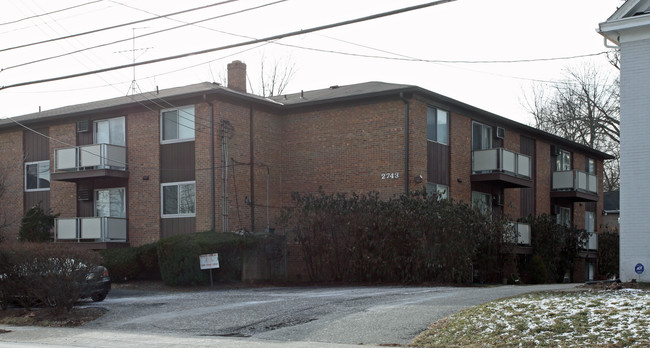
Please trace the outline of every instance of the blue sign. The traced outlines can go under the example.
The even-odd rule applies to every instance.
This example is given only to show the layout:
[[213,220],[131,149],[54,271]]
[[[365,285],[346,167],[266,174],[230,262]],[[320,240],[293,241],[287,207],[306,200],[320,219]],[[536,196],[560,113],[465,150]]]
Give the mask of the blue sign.
[[639,263],[635,266],[635,272],[638,274],[642,274],[644,272],[644,268],[643,264]]

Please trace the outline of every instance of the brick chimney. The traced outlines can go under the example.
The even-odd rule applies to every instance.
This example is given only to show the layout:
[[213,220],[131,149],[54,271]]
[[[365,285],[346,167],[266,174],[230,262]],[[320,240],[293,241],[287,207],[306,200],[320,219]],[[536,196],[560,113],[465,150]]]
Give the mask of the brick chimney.
[[246,93],[246,64],[238,60],[236,60],[227,65],[227,83],[228,83],[227,87],[233,90],[241,92]]

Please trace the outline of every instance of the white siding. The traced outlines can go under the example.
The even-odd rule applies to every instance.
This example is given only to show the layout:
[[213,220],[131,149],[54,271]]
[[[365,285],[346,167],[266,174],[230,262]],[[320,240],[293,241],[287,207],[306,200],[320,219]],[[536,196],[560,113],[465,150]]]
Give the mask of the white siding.
[[[621,280],[626,281],[633,279],[650,282],[650,144],[649,140],[650,133],[650,40],[632,41],[625,42],[621,36],[621,166],[620,247],[620,274]],[[639,262],[646,267],[644,273],[640,276],[635,273],[635,266]]]

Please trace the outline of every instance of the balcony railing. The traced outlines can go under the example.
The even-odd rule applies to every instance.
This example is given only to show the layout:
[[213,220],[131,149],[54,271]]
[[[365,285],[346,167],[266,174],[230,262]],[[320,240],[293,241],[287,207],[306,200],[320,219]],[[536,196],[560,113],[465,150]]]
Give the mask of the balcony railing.
[[54,173],[61,172],[79,171],[97,169],[107,169],[126,170],[126,147],[117,145],[105,144],[93,144],[66,148],[61,148],[55,149],[54,155],[55,159]]
[[[514,222],[510,224],[513,228],[515,233],[517,234],[516,239],[516,244],[520,245],[529,246],[531,245],[531,232],[530,225],[525,223],[518,222]],[[510,242],[515,242],[514,235]]]
[[109,217],[77,217],[73,218],[59,218],[55,219],[55,241],[100,242],[126,242],[127,238],[127,219],[123,218]]
[[472,170],[473,174],[497,173],[505,173],[510,175],[527,179],[531,179],[531,160],[530,156],[525,155],[501,148],[494,148],[496,149],[478,150],[473,151],[472,155]]
[[589,174],[575,169],[574,170],[564,171],[555,171],[552,175],[552,190],[557,191],[577,191],[594,194],[598,194],[598,180],[596,175]]

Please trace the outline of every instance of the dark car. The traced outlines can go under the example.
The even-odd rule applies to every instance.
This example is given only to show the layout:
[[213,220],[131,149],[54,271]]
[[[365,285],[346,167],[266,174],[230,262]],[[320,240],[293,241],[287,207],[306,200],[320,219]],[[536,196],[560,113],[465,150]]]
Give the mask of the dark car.
[[107,268],[103,266],[97,266],[94,270],[86,275],[85,280],[85,285],[83,290],[79,298],[91,298],[94,302],[99,302],[104,300],[111,289],[111,279]]

